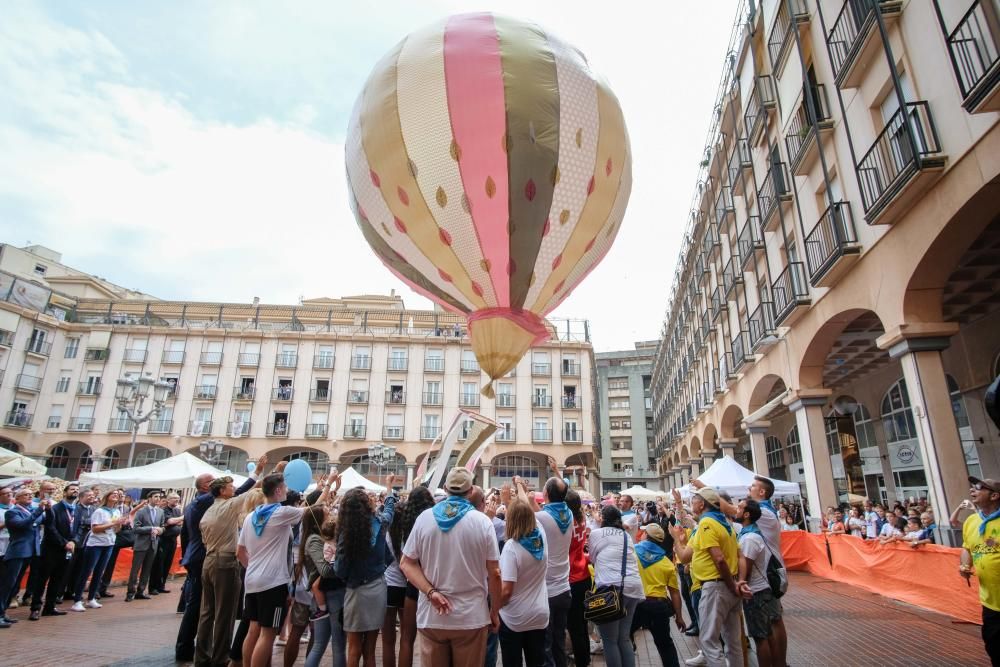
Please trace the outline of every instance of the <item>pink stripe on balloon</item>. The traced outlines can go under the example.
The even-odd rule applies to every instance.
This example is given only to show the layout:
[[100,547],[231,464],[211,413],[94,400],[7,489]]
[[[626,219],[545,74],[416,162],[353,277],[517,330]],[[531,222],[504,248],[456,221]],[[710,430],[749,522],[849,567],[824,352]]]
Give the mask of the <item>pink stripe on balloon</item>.
[[452,131],[460,152],[459,165],[465,191],[468,197],[475,229],[484,258],[488,260],[490,276],[499,307],[510,306],[508,266],[509,254],[508,231],[508,178],[507,157],[504,147],[506,128],[506,113],[500,45],[492,15],[487,13],[455,15],[447,21],[444,38],[444,62],[449,111]]
[[386,262],[383,261],[384,266],[400,280],[415,292],[437,304],[441,305],[445,309],[450,312],[464,316],[466,314],[458,310],[450,304],[442,300],[408,279]]

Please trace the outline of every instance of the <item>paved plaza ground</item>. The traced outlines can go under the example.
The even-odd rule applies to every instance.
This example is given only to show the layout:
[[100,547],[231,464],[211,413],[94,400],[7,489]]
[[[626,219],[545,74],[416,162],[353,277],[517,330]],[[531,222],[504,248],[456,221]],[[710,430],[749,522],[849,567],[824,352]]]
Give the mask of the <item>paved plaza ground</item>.
[[[790,638],[789,664],[795,667],[814,665],[928,667],[988,665],[977,626],[955,622],[949,618],[925,612],[852,587],[800,573],[792,573],[790,592],[783,599]],[[175,612],[180,581],[172,583],[173,592],[148,601],[123,602],[123,589],[101,609],[29,623],[24,607],[11,611],[10,615],[20,621],[14,628],[0,631],[0,665],[147,666],[173,665],[173,644],[180,617]],[[645,633],[639,644],[639,665],[660,666],[651,638]],[[695,640],[677,637],[677,630],[672,628],[682,661],[698,651]],[[594,667],[605,665],[600,656],[594,656]],[[296,665],[303,665],[305,644]],[[327,655],[322,664],[331,664]],[[282,665],[279,657],[273,664]]]

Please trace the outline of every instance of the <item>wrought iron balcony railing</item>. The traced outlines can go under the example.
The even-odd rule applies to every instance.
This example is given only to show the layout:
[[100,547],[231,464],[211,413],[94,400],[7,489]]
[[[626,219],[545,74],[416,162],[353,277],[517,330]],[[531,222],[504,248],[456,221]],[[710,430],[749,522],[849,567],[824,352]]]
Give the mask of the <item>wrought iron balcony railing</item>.
[[816,225],[805,238],[805,248],[810,280],[814,283],[825,274],[844,253],[848,248],[858,244],[849,202],[836,202],[825,210]]
[[799,305],[805,305],[809,303],[809,296],[808,285],[805,274],[805,268],[803,262],[790,262],[772,283],[772,295],[775,311],[775,323],[780,325]]
[[976,109],[981,101],[987,97],[1000,81],[1000,54],[997,15],[996,3],[992,0],[975,0],[950,33],[947,29],[939,0],[934,0],[942,29],[945,34],[954,71],[964,100],[963,107],[970,111]]

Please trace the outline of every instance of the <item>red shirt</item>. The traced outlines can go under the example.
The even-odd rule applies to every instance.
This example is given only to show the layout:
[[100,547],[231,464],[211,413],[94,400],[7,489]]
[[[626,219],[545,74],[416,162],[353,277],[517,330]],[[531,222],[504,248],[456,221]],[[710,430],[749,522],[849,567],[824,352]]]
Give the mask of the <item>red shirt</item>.
[[570,584],[591,578],[588,568],[588,559],[585,549],[589,535],[589,531],[585,522],[581,524],[573,522],[573,534],[570,546],[569,555],[570,567],[569,580]]

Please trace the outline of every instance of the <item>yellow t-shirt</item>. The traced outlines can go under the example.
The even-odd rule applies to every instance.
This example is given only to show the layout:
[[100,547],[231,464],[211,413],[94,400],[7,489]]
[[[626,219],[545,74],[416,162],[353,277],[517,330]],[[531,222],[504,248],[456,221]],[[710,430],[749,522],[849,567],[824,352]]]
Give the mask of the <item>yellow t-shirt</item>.
[[642,563],[637,556],[638,571],[643,585],[644,593],[647,597],[655,597],[670,598],[668,587],[680,591],[676,569],[671,560],[665,557],[648,567],[643,567]]
[[702,583],[719,579],[720,575],[716,566],[709,553],[709,548],[714,547],[720,548],[731,573],[736,576],[738,572],[738,549],[735,531],[728,531],[714,519],[709,517],[704,517],[698,522],[698,527],[690,541],[689,545],[694,551],[690,565],[692,580],[700,587]]
[[963,547],[971,553],[976,575],[979,581],[980,598],[983,606],[995,611],[1000,611],[1000,520],[993,520],[988,524],[984,535],[980,535],[979,528],[983,519],[976,513],[967,518],[963,525]]

